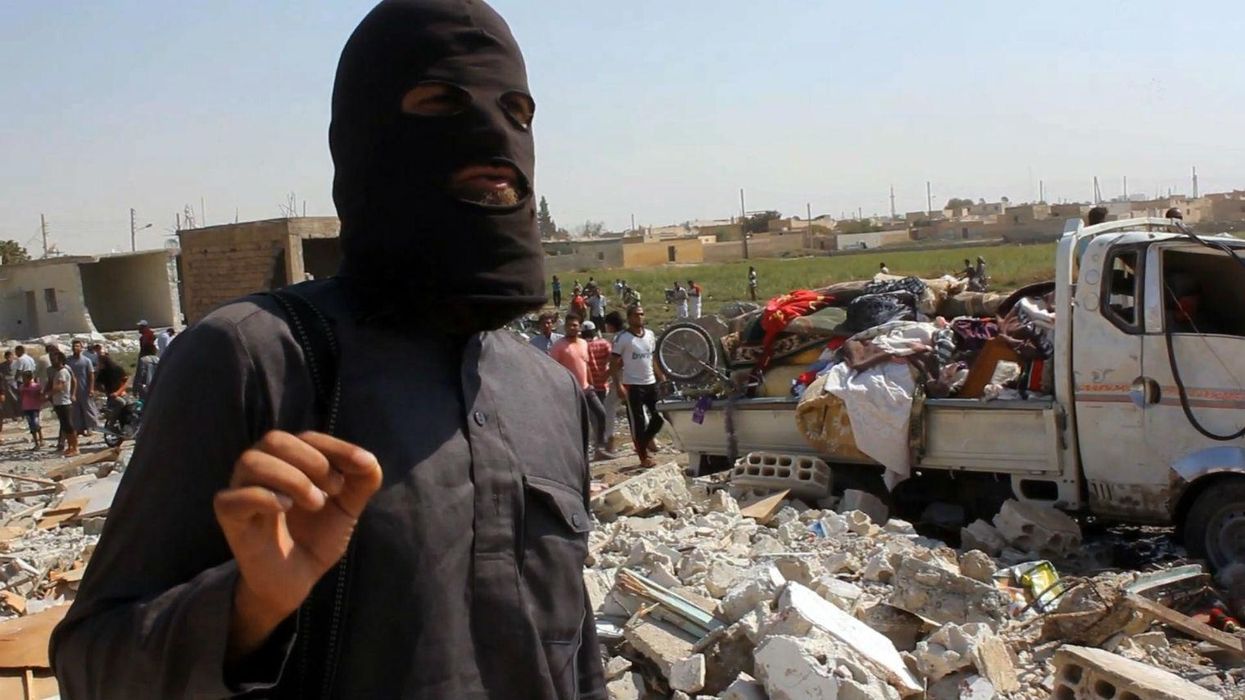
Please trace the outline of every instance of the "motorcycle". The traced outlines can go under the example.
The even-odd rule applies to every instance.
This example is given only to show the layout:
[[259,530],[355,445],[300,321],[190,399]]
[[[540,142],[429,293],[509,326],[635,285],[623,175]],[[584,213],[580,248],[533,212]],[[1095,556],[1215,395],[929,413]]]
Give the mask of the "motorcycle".
[[109,447],[116,447],[126,440],[133,440],[140,427],[143,408],[143,401],[139,399],[116,398],[110,399],[105,410],[105,416],[102,433],[105,444]]

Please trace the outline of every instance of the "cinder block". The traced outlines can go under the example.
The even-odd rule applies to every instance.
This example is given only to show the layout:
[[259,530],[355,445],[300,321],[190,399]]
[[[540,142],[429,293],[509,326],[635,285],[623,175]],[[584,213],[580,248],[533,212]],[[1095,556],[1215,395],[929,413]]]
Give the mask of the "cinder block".
[[1139,662],[1099,649],[1069,645],[1065,645],[1055,652],[1054,663],[1056,668],[1052,698],[1059,700],[1212,700],[1218,696],[1213,693],[1160,668]]
[[732,486],[774,491],[788,488],[794,496],[816,499],[829,495],[832,482],[831,469],[823,460],[806,456],[753,452],[740,459],[732,471],[731,478]]

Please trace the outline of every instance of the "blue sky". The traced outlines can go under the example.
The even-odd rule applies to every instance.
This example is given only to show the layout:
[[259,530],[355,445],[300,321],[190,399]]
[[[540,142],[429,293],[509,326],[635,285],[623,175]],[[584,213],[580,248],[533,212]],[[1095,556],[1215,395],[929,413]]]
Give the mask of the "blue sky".
[[[888,212],[887,187],[894,184],[899,211],[925,208],[925,181],[931,179],[936,207],[952,196],[1036,199],[1040,179],[1050,200],[1089,198],[1095,174],[1109,197],[1120,193],[1125,174],[1131,191],[1189,191],[1189,167],[1198,166],[1203,192],[1245,186],[1245,81],[1241,80],[1245,15],[1235,3],[1083,2],[833,2],[770,0],[584,2],[580,0],[495,0],[525,50],[537,104],[537,186],[559,224],[570,229],[590,218],[623,229],[631,220],[652,225],[735,214],[740,186],[747,189],[747,208],[838,214],[861,207],[866,214]],[[50,0],[0,3],[0,235],[35,245],[41,212],[47,215],[52,238],[66,252],[98,252],[128,246],[128,208],[153,227],[140,234],[140,246],[159,246],[184,205],[205,203],[207,223],[274,217],[291,190],[313,215],[333,214],[326,134],[333,73],[340,47],[372,3],[349,0],[215,0],[210,3]]]

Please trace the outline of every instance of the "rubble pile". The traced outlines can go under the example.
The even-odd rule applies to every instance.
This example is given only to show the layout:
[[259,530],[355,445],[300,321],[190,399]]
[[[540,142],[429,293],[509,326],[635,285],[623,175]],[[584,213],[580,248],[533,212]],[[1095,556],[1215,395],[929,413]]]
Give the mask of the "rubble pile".
[[113,354],[136,352],[140,349],[137,331],[120,331],[120,332],[76,334],[56,334],[26,339],[18,339],[0,340],[0,346],[10,349],[18,345],[23,345],[35,356],[43,356],[43,347],[53,344],[65,349],[69,348],[73,340],[78,339],[84,340],[91,344],[100,343],[108,353]]
[[909,522],[889,518],[884,504],[867,494],[847,491],[835,511],[803,502],[786,491],[741,504],[716,477],[687,480],[675,464],[649,471],[597,493],[590,502],[598,525],[589,538],[589,567],[583,573],[603,649],[611,699],[718,697],[745,700],[952,698],[1179,698],[1245,697],[1245,648],[1241,637],[1178,612],[1175,608],[1198,608],[1210,578],[1196,565],[1143,574],[1103,572],[1084,579],[1061,578],[1052,562],[1062,562],[1080,546],[1081,530],[1069,516],[1044,507],[1010,501],[992,522],[977,521],[965,529],[962,551],[919,534]]

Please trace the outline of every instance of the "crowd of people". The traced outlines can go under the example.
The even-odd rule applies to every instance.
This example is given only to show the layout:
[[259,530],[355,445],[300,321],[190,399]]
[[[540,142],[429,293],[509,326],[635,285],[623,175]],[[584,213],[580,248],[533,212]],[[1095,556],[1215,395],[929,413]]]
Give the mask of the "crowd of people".
[[0,428],[5,420],[25,419],[33,451],[44,447],[41,415],[45,407],[51,408],[58,422],[57,451],[65,456],[77,456],[79,438],[90,435],[103,425],[97,400],[102,399],[108,407],[114,406],[128,390],[138,399],[144,398],[153,379],[159,358],[175,337],[176,331],[172,327],[157,335],[144,320],[139,325],[140,352],[132,385],[128,372],[112,358],[101,343],[89,344],[83,339],[73,339],[68,355],[57,343],[45,344],[43,357],[36,359],[22,344],[3,351],[3,360],[0,364]]
[[[665,380],[655,359],[656,334],[645,325],[645,312],[637,293],[621,279],[615,281],[614,291],[621,294],[625,304],[625,315],[618,310],[608,311],[608,301],[596,281],[591,277],[583,288],[576,280],[564,319],[559,310],[547,310],[539,315],[537,329],[529,342],[568,370],[581,388],[590,420],[590,455],[597,460],[618,458],[614,423],[620,402],[626,406],[634,447],[643,467],[654,466],[655,437],[663,426],[663,420],[657,411],[658,382]],[[673,300],[678,318],[700,318],[702,288],[689,279],[687,289],[675,282],[676,295]],[[560,281],[554,276],[551,288],[560,289]],[[556,309],[561,295],[553,294]]]

